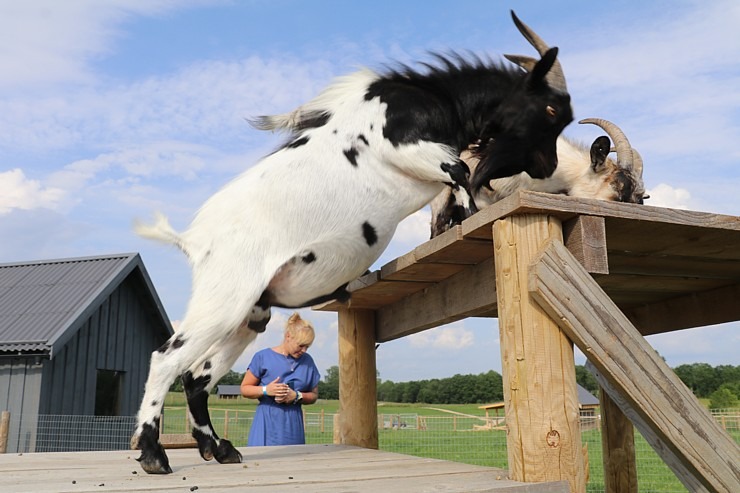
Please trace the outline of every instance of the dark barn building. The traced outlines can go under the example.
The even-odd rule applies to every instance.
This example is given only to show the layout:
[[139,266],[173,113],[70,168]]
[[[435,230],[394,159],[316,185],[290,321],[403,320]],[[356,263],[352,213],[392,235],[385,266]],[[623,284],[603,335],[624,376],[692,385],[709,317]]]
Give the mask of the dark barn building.
[[[110,434],[108,427],[118,424],[127,428],[138,409],[148,371],[151,352],[161,345],[172,333],[172,327],[139,255],[135,253],[80,258],[0,264],[0,410],[8,410],[11,414],[7,451],[88,450],[96,435]],[[126,444],[111,443],[110,436],[100,439],[107,444],[102,448],[126,448]],[[81,432],[94,438],[81,441],[75,439]],[[126,428],[121,436],[128,436],[132,430]],[[82,418],[77,420],[63,419],[71,416]]]

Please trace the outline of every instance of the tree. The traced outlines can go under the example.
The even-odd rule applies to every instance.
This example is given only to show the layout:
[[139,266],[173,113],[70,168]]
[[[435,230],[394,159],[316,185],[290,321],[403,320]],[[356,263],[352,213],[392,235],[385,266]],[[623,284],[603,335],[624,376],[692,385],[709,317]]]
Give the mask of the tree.
[[738,398],[729,388],[722,386],[710,395],[710,403],[709,405],[710,409],[726,409],[738,407]]
[[598,382],[591,372],[588,371],[584,365],[576,365],[575,369],[576,375],[576,379],[577,383],[593,394],[598,395],[599,390],[599,386]]
[[339,367],[335,365],[328,368],[324,377],[319,383],[318,387],[319,395],[322,399],[327,399],[334,400],[339,399]]

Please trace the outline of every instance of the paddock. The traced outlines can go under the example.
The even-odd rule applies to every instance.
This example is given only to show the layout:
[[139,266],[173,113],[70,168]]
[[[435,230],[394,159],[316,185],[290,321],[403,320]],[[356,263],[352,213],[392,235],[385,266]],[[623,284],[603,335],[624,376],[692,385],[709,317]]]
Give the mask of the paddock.
[[566,482],[525,485],[506,479],[506,472],[502,470],[447,461],[421,458],[345,445],[301,445],[290,446],[239,448],[244,458],[243,463],[226,465],[203,461],[195,449],[170,449],[168,454],[172,460],[173,473],[169,475],[149,475],[143,472],[135,459],[139,451],[16,454],[0,454],[0,490],[9,493],[59,493],[190,492],[229,493],[239,491],[261,492],[290,491],[314,492],[373,493],[380,491],[387,493],[436,492],[459,493],[491,492],[564,493],[569,490]]

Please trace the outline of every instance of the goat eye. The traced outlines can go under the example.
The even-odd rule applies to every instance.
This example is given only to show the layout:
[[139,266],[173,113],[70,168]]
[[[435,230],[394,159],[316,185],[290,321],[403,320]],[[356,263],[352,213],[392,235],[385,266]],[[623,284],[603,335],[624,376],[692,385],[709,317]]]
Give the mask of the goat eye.
[[553,117],[555,117],[557,113],[556,109],[553,107],[548,105],[546,108],[546,112],[548,116]]

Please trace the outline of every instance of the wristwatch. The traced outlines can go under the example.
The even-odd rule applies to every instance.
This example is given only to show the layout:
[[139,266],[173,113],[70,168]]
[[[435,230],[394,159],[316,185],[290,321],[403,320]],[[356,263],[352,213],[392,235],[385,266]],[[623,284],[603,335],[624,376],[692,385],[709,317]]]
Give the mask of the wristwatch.
[[296,391],[296,397],[293,403],[293,404],[297,404],[302,401],[303,397],[303,395],[300,391]]

